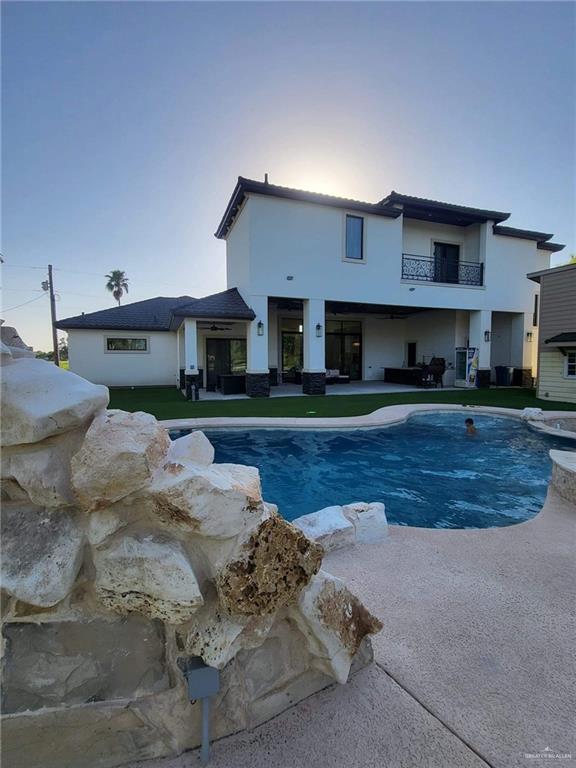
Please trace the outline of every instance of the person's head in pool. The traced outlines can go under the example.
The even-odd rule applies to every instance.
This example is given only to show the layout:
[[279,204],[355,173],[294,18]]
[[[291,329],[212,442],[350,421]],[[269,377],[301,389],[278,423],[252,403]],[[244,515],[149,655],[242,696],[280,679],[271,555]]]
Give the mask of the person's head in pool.
[[468,434],[475,434],[476,432],[476,428],[474,424],[474,420],[469,417],[464,420],[466,421],[465,422],[466,430]]

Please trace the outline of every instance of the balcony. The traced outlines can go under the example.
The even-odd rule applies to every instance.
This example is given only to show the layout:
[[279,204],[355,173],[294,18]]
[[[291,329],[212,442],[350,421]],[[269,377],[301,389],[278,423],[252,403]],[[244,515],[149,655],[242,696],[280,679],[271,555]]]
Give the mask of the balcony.
[[470,286],[483,286],[483,263],[440,259],[430,256],[402,253],[402,280]]

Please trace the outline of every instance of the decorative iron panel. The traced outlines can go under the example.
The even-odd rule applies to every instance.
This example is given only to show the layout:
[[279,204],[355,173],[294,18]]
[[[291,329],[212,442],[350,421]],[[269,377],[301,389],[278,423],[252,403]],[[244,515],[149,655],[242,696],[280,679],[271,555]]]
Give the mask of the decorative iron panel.
[[[402,254],[402,279],[408,280],[428,282],[445,282],[436,278],[440,273],[438,262],[434,257],[411,254]],[[458,266],[458,277],[457,281],[449,281],[460,285],[479,286],[483,286],[483,264],[474,262],[459,261]]]

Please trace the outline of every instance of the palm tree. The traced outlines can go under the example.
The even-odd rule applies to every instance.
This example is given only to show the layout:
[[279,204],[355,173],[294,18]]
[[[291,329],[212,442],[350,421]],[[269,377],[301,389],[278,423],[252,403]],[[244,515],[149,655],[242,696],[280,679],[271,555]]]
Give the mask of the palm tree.
[[106,275],[107,281],[106,288],[111,292],[118,303],[120,307],[120,300],[124,293],[128,293],[128,278],[125,272],[121,270],[113,270],[108,274]]

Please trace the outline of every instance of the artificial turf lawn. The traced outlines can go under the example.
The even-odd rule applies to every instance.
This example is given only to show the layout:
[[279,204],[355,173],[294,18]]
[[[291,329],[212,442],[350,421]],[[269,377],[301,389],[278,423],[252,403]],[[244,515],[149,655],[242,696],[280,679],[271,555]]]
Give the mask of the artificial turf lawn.
[[521,409],[527,407],[539,407],[545,410],[557,410],[576,411],[575,404],[536,399],[534,390],[520,389],[476,389],[456,391],[432,390],[401,393],[353,395],[311,396],[233,400],[200,401],[194,402],[186,401],[176,388],[164,387],[110,389],[110,408],[117,408],[129,411],[146,411],[161,419],[226,416],[231,417],[255,416],[278,417],[339,417],[366,414],[384,406],[417,403],[443,403],[494,406]]

